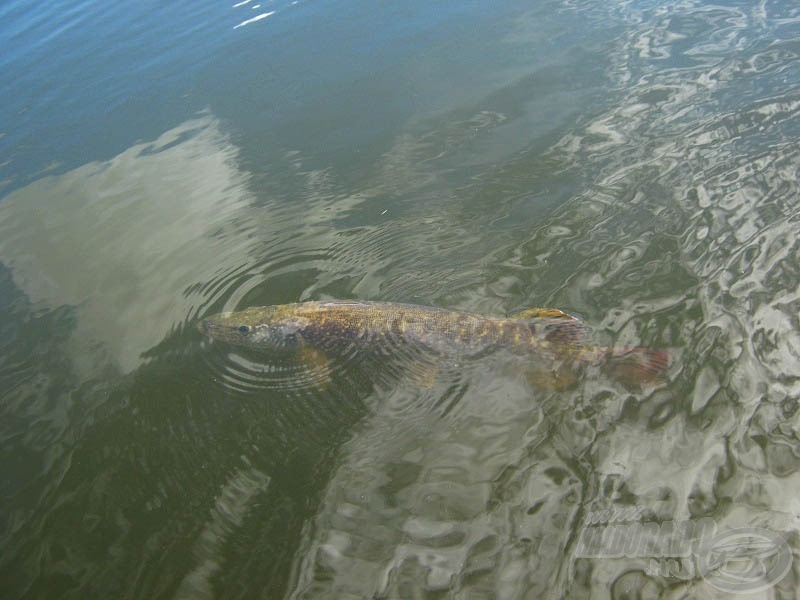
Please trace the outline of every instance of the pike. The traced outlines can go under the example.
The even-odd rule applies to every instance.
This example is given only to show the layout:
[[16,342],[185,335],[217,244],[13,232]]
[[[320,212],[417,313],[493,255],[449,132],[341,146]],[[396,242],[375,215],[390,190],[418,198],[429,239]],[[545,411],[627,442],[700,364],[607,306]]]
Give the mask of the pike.
[[409,304],[363,301],[315,301],[299,303],[248,308],[238,312],[224,313],[206,318],[198,323],[199,330],[214,340],[254,350],[274,350],[290,348],[322,353],[326,356],[340,356],[363,352],[386,356],[397,350],[410,348],[424,356],[461,360],[483,357],[500,350],[531,360],[530,379],[536,384],[556,388],[569,387],[576,379],[575,371],[585,366],[598,366],[616,380],[632,386],[657,381],[669,364],[669,355],[663,350],[641,347],[610,348],[588,344],[585,339],[585,326],[575,317],[554,308],[530,308],[506,318],[488,317],[472,313]]

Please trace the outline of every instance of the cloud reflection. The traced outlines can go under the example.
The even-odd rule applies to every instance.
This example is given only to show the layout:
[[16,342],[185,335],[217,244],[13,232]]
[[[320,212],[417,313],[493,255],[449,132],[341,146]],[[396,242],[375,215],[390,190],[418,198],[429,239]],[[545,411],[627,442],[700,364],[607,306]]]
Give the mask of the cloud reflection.
[[67,305],[77,307],[78,319],[71,339],[76,358],[85,358],[86,369],[110,363],[125,374],[142,363],[142,355],[215,297],[203,298],[197,285],[214,273],[234,271],[250,245],[248,236],[227,235],[221,223],[229,223],[250,204],[246,175],[236,168],[237,149],[220,129],[219,121],[207,113],[164,133],[156,141],[136,144],[108,161],[90,163],[63,174],[42,179],[10,194],[0,204],[0,261],[10,268],[15,283],[38,307],[49,308]]

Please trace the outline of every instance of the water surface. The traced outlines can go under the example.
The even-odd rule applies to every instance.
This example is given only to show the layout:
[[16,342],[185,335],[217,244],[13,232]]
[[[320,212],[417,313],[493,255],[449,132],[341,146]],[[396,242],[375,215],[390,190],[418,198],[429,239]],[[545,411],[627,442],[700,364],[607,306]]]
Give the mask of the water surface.
[[[787,1],[738,2],[556,1],[369,4],[341,1],[108,4],[89,0],[68,6],[6,2],[0,10],[0,195],[0,581],[6,597],[481,598],[674,596],[720,594],[701,578],[648,574],[649,558],[578,558],[575,549],[587,514],[606,508],[644,506],[648,521],[713,518],[720,530],[753,525],[781,534],[798,559],[800,499],[800,288],[798,180],[800,120],[800,8]],[[583,318],[597,344],[667,347],[673,363],[663,383],[635,388],[592,375],[564,392],[532,386],[495,361],[449,370],[429,386],[412,377],[372,382],[367,372],[339,373],[332,385],[320,385],[311,372],[203,341],[193,325],[202,315],[249,306],[329,298],[411,302],[501,316],[529,306],[555,306]],[[795,597],[797,559],[788,574],[762,597]]]

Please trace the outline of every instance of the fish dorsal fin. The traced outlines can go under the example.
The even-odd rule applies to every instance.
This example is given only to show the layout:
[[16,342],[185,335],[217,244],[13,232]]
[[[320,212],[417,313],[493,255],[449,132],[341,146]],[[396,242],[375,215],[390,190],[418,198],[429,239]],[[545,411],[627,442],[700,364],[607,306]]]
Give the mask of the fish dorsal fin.
[[564,319],[577,320],[575,317],[558,309],[552,308],[531,307],[518,312],[512,313],[509,318],[517,320],[526,320],[546,318],[560,318]]
[[552,343],[565,344],[573,344],[582,342],[586,336],[587,328],[579,319],[558,309],[552,308],[542,308],[537,307],[525,309],[511,315],[511,319],[524,321],[528,322],[536,335]]

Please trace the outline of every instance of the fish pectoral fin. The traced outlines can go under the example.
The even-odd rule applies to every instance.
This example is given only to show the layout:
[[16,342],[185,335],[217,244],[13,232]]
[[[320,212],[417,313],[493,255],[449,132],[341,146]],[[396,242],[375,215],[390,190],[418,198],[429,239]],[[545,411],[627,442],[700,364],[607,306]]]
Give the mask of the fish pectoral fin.
[[331,368],[327,357],[323,351],[313,347],[307,346],[301,346],[298,351],[297,361],[310,376],[315,386],[325,390],[331,382]]

